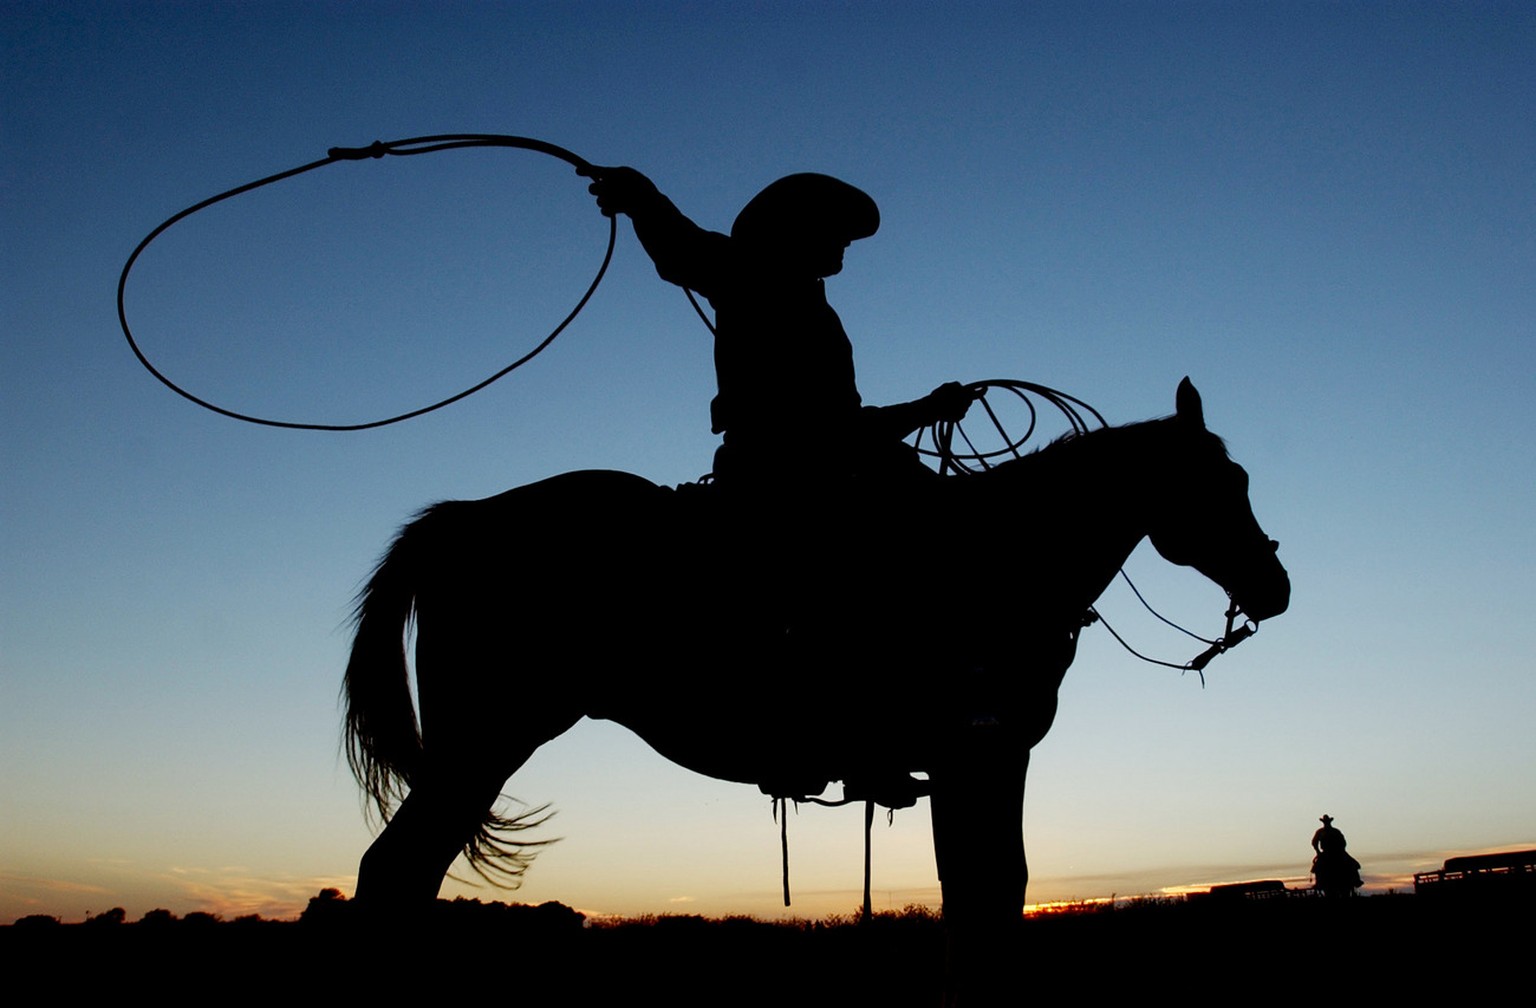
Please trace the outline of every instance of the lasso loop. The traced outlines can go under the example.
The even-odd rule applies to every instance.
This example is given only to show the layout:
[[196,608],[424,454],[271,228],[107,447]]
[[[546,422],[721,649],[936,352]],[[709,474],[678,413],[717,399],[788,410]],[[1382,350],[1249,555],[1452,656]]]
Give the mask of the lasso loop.
[[570,151],[545,141],[517,136],[493,134],[443,134],[374,143],[363,148],[330,148],[327,157],[234,188],[178,212],[150,232],[130,254],[121,273],[117,291],[117,309],[123,333],[140,364],[171,391],[206,409],[234,419],[270,427],[325,431],[357,431],[385,426],[433,412],[476,393],[525,364],[547,348],[585,307],[605,275],[616,245],[616,218],[611,218],[606,250],[595,276],[574,308],[534,349],[478,383],[435,403],[390,417],[357,424],[322,424],[276,420],[236,412],[206,401],[176,384],[149,361],[132,334],[126,315],[125,292],[129,274],[140,254],[160,235],[180,221],[212,205],[259,188],[333,163],[391,156],[407,156],[468,147],[507,147],[534,151],[564,160],[586,175],[600,170]]

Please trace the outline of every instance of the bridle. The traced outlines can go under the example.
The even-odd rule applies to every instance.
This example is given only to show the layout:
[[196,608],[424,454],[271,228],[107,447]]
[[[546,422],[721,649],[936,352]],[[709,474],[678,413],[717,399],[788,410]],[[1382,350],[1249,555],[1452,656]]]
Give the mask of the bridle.
[[1196,671],[1204,687],[1204,669],[1216,656],[1232,649],[1257,631],[1259,622],[1247,617],[1240,626],[1234,625],[1243,611],[1228,592],[1230,604],[1225,615],[1226,621],[1224,633],[1215,639],[1204,638],[1165,618],[1148,604],[1122,569],[1120,573],[1145,607],[1160,620],[1191,637],[1209,645],[1207,649],[1183,664],[1176,664],[1147,656],[1134,649],[1103,618],[1096,607],[1090,607],[1082,622],[1085,627],[1099,622],[1123,648],[1135,657],[1150,663],[1183,671]]

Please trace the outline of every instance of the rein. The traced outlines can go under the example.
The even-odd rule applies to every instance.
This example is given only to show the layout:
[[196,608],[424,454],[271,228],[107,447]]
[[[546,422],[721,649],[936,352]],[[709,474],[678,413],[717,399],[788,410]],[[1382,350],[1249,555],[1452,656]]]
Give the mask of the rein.
[[352,424],[325,424],[269,419],[226,409],[187,391],[156,368],[142,351],[129,326],[125,305],[125,293],[129,274],[140,255],[158,237],[181,220],[222,201],[334,163],[397,156],[409,156],[470,147],[497,147],[523,149],[554,157],[573,165],[580,173],[589,174],[599,169],[570,151],[542,140],[525,137],[495,134],[441,134],[374,143],[360,148],[331,147],[326,157],[239,186],[195,204],[175,214],[151,231],[130,254],[121,272],[116,296],[120,327],[139,363],[170,390],[205,409],[233,419],[270,427],[323,431],[358,431],[389,425],[430,413],[476,393],[530,361],[550,345],[585,307],[605,275],[616,245],[617,221],[611,217],[606,250],[595,276],[576,305],[534,349],[478,383],[435,403],[382,419]]
[[1135,657],[1152,664],[1177,669],[1182,672],[1195,671],[1199,675],[1202,688],[1205,684],[1204,669],[1215,657],[1235,647],[1257,631],[1258,622],[1246,618],[1242,626],[1234,628],[1234,624],[1241,611],[1234,600],[1226,611],[1226,626],[1223,635],[1213,640],[1203,638],[1166,619],[1142,599],[1140,593],[1122,569],[1121,574],[1144,605],[1154,616],[1194,638],[1210,645],[1206,650],[1183,664],[1177,664],[1149,657],[1130,646],[1104,619],[1095,607],[1090,607],[1084,618],[1083,627],[1099,622],[1122,647]]

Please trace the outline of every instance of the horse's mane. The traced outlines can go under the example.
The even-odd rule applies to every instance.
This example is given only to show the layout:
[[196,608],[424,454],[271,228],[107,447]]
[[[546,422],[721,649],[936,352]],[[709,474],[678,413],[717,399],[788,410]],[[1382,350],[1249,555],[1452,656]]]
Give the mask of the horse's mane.
[[[1112,445],[1123,447],[1144,439],[1148,435],[1172,429],[1170,425],[1178,422],[1177,416],[1168,416],[1086,431],[1069,431],[1018,458],[1006,460],[988,472],[1009,472],[1020,477],[1028,473],[1033,477],[1040,473],[1029,471],[1069,464],[1075,461],[1079,451]],[[1224,458],[1230,458],[1225,441],[1215,434],[1201,430],[1219,449]]]

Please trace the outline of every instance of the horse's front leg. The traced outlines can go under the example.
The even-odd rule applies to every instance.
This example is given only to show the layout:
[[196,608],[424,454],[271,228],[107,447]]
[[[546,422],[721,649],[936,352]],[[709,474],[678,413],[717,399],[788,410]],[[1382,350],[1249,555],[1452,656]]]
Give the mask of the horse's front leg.
[[995,1004],[1017,985],[1017,958],[1027,874],[1022,832],[1023,796],[1029,749],[997,725],[974,726],[942,769],[934,770],[931,802],[936,860],[942,891],[947,948],[945,1005],[961,1006]]

